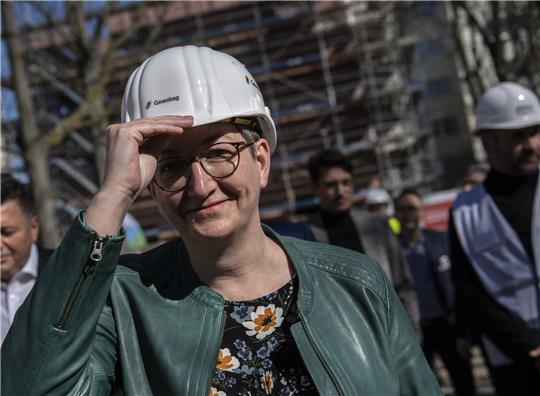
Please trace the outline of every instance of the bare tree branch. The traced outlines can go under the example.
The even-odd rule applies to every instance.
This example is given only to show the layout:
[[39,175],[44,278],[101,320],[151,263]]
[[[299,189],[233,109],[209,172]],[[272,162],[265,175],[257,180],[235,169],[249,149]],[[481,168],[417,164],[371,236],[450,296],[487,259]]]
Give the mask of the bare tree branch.
[[507,80],[507,70],[503,54],[503,45],[501,41],[501,19],[499,2],[496,1],[489,3],[491,6],[491,11],[493,23],[493,30],[490,41],[491,45],[490,50],[492,53],[494,64],[499,80],[503,81]]
[[168,9],[171,3],[166,2],[159,9],[160,11],[158,17],[158,23],[155,23],[147,37],[143,45],[143,48],[148,48],[157,38],[162,30],[167,14]]
[[27,3],[32,7],[45,19],[46,23],[46,27],[40,30],[40,33],[45,35],[48,37],[48,41],[53,45],[58,41],[54,36],[55,32],[60,37],[62,42],[69,43],[71,38],[71,37],[66,30],[64,24],[58,22],[57,18],[53,14],[52,4],[55,3],[48,2],[35,1]]
[[[494,78],[500,80],[510,80],[519,81],[540,92],[540,74],[537,67],[540,62],[540,8],[539,3],[533,2],[452,2],[448,9],[452,9],[455,17],[451,22],[457,51],[465,72],[465,79],[474,98],[478,100],[478,94],[484,91]],[[458,27],[460,13],[467,18],[464,25]],[[462,32],[470,32],[472,36],[471,40],[465,40]],[[481,16],[482,12],[488,17],[484,20]],[[472,59],[468,58],[472,53]]]
[[467,85],[475,103],[476,103],[481,95],[481,85],[479,81],[478,70],[478,66],[470,64],[466,52],[461,34],[463,30],[459,23],[460,13],[460,9],[458,2],[452,2],[453,18],[451,21],[451,27],[455,40],[456,47],[465,75],[465,81]]
[[[470,25],[476,29],[482,39],[484,44],[487,48],[490,53],[494,63],[497,59],[497,49],[495,45],[495,40],[493,36],[493,33],[489,31],[485,25],[481,22],[479,17],[475,13],[472,8],[474,5],[469,4],[465,2],[457,2],[456,5],[462,9],[466,14]],[[499,75],[498,70],[496,70],[498,77]],[[497,68],[497,64],[495,67]]]
[[41,236],[43,244],[48,247],[55,247],[61,238],[55,214],[55,192],[51,185],[48,164],[48,155],[49,151],[47,146],[38,144],[35,139],[39,136],[39,130],[35,114],[35,109],[27,72],[25,56],[26,47],[16,21],[14,7],[11,2],[1,2],[6,34],[6,39],[17,98],[21,120],[23,143],[23,150],[32,184],[32,189],[36,200],[38,212],[41,219]]
[[67,17],[71,27],[73,41],[75,45],[78,49],[80,53],[83,58],[88,57],[89,48],[86,31],[86,21],[84,13],[84,2],[75,2],[67,1],[66,4]]
[[115,4],[115,1],[107,1],[104,8],[100,14],[97,18],[97,23],[92,40],[96,45],[102,36],[104,27],[106,26],[106,22],[111,14]]
[[[84,99],[74,111],[55,125],[52,129],[36,139],[37,142],[45,142],[49,148],[60,144],[68,134],[75,130],[86,128],[103,128],[103,124],[111,115],[112,109],[116,109],[118,106],[106,110],[102,104],[106,88],[114,67],[114,61],[117,50],[128,41],[132,39],[136,33],[145,22],[144,18],[147,5],[143,3],[137,7],[136,19],[124,33],[118,38],[109,42],[105,50],[96,43],[90,44],[92,40],[88,40],[83,11],[82,3],[69,4],[69,19],[73,24],[72,32],[74,36],[71,40],[77,47],[81,59],[80,64],[86,92]],[[150,45],[160,33],[162,24],[157,22],[145,41],[144,46]],[[166,7],[162,7],[159,16],[163,20],[166,16]],[[113,9],[109,6],[104,9],[107,15]],[[96,131],[96,136],[103,135]],[[102,14],[100,18],[104,18],[107,16]]]

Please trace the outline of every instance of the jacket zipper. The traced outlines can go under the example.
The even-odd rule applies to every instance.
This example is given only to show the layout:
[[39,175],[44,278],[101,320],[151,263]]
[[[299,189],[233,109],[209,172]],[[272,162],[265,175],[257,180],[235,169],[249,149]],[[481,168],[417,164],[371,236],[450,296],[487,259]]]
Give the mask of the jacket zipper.
[[337,379],[332,372],[330,368],[326,362],[323,358],[308,330],[305,323],[305,320],[302,314],[299,314],[301,323],[307,338],[320,361],[323,366],[328,374],[337,391],[340,396],[345,396],[345,393],[341,386],[338,382]]
[[209,378],[207,382],[206,392],[205,395],[209,394],[211,388],[214,371],[215,366],[219,352],[223,339],[224,328],[225,326],[226,320],[225,311],[223,311],[223,314],[221,319],[220,334],[219,343],[213,354],[214,358],[212,367],[211,372]]
[[96,264],[102,259],[102,251],[105,238],[97,236],[93,243],[93,249],[88,260],[70,293],[66,304],[63,310],[59,321],[55,328],[62,330],[65,328],[66,323],[69,318],[76,300],[77,299],[84,284],[88,276],[94,272]]

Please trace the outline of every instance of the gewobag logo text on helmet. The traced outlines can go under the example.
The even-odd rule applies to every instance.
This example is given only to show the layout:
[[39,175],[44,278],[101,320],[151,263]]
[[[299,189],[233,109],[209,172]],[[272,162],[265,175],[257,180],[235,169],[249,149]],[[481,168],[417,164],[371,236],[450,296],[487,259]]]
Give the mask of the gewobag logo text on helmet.
[[174,101],[179,101],[179,96],[175,96],[173,97],[169,97],[162,99],[153,100],[151,99],[146,102],[145,108],[148,109],[152,104],[157,106],[158,105]]
[[259,90],[260,90],[259,86],[258,85],[254,79],[246,75],[245,78],[246,83],[255,87]]

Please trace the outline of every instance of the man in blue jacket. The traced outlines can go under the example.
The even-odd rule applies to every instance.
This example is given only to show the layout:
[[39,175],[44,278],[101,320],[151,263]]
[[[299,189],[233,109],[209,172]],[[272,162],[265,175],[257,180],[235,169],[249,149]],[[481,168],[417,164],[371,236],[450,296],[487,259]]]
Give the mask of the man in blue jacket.
[[422,347],[429,363],[433,364],[434,354],[438,353],[448,370],[457,395],[471,395],[475,394],[474,382],[471,370],[469,344],[462,322],[458,329],[454,307],[454,289],[451,278],[451,263],[449,257],[448,235],[444,232],[425,229],[421,227],[422,216],[422,199],[418,192],[412,189],[406,189],[395,199],[395,214],[401,225],[401,230],[399,238],[405,253],[407,263],[415,283],[420,310],[422,334],[423,334]]

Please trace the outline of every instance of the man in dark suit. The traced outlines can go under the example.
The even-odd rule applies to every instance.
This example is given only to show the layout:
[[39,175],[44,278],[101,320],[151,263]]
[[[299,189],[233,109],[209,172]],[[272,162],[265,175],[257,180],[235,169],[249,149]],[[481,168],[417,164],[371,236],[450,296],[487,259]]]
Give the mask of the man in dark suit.
[[39,248],[36,244],[39,231],[39,221],[35,213],[33,196],[27,185],[22,184],[11,175],[3,173],[1,177],[1,204],[0,208],[1,222],[0,250],[1,288],[1,340],[3,341],[10,327],[16,312],[31,290],[42,267],[50,254],[50,251]]
[[317,241],[347,248],[361,252],[378,261],[385,273],[392,283],[413,324],[418,335],[420,336],[418,304],[415,291],[411,277],[406,266],[404,256],[398,240],[392,231],[385,216],[353,208],[353,187],[352,168],[348,159],[337,150],[330,149],[321,151],[311,158],[309,162],[309,173],[315,189],[315,194],[319,199],[319,210],[308,217],[306,221],[310,226]]

